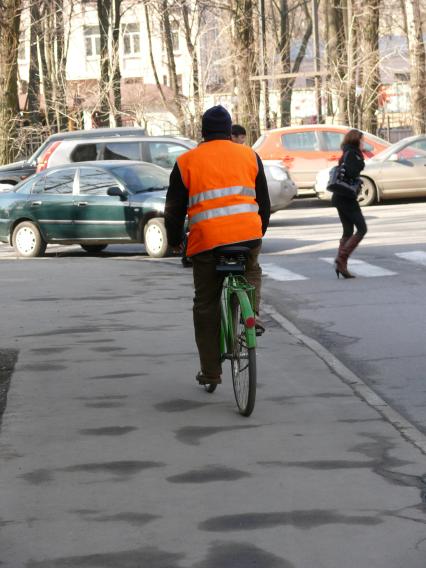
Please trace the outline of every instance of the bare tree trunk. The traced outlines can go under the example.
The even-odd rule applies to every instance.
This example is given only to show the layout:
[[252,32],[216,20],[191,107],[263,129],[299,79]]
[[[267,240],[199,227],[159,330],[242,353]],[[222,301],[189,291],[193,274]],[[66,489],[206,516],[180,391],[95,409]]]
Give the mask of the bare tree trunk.
[[112,39],[112,86],[114,106],[114,117],[116,126],[122,126],[122,117],[121,112],[122,108],[121,91],[121,72],[120,68],[119,45],[121,14],[121,0],[113,0],[113,16]]
[[345,84],[345,68],[347,60],[345,30],[345,19],[343,16],[343,0],[329,0],[329,43],[328,47],[331,78],[332,91],[337,100],[337,120],[339,124],[347,124],[347,90]]
[[[329,4],[326,2],[322,2],[320,7],[322,8],[322,16],[324,24],[324,32],[323,39],[325,46],[325,62],[324,66],[327,71],[330,71],[331,65],[330,63],[331,57],[329,46],[330,44],[330,30],[329,26],[330,12]],[[326,96],[326,116],[333,116],[333,107],[330,78],[328,73],[325,78],[323,83]]]
[[[267,40],[266,17],[265,0],[260,0],[260,31],[261,39],[260,43],[261,57],[261,73],[268,76],[267,49]],[[269,82],[267,78],[266,80],[262,81],[263,89],[265,128],[269,130],[272,126],[270,109],[269,90]]]
[[183,104],[181,88],[177,79],[176,65],[174,53],[170,17],[169,0],[161,0],[162,13],[164,29],[164,38],[165,42],[171,87],[174,92],[177,112],[177,118],[180,132],[185,135],[189,134],[185,117],[185,113]]
[[53,50],[53,61],[52,78],[53,88],[54,108],[56,125],[56,129],[60,131],[67,128],[66,88],[66,65],[65,42],[64,17],[63,15],[64,9],[64,4],[63,0],[53,0],[53,7],[52,5],[54,27],[53,28],[53,45],[56,46],[56,50]]
[[[305,56],[307,47],[313,30],[312,19],[307,4],[307,0],[304,0],[303,5],[304,14],[307,25],[303,35],[299,50],[292,67],[290,48],[291,43],[289,15],[289,8],[287,0],[280,0],[280,33],[278,45],[280,51],[281,69],[282,73],[298,73]],[[295,78],[288,77],[280,80],[280,99],[281,121],[281,126],[287,126],[291,125],[291,107],[293,90]]]
[[3,0],[2,5],[2,12],[0,15],[0,164],[6,164],[15,158],[15,148],[12,141],[16,138],[17,121],[19,114],[19,104],[17,84],[18,70],[18,65],[17,61],[18,57],[19,33],[20,21],[22,6],[21,0]]
[[258,74],[256,41],[255,37],[254,20],[254,9],[253,0],[232,0],[231,4],[232,8],[232,16],[235,35],[234,39],[236,52],[236,58],[238,101],[238,110],[239,120],[247,126],[248,142],[252,144],[260,135],[259,113],[260,93],[259,81],[251,81],[250,77]]
[[37,41],[38,35],[39,23],[38,21],[39,13],[37,5],[34,0],[30,5],[30,53],[29,70],[28,93],[28,107],[29,119],[31,123],[35,124],[40,122],[40,86],[41,80],[39,64]]
[[413,130],[415,134],[420,134],[425,133],[426,125],[426,107],[425,46],[423,40],[420,5],[419,0],[405,0],[405,10],[407,22],[408,34],[408,42],[410,62],[411,103],[412,107]]
[[100,36],[100,81],[99,85],[100,97],[99,107],[100,107],[98,120],[101,127],[108,127],[110,123],[109,117],[111,109],[109,96],[110,92],[110,74],[109,51],[109,34],[111,11],[111,0],[97,0],[97,6]]
[[364,13],[363,22],[363,43],[362,47],[365,54],[363,61],[363,81],[362,112],[362,128],[376,135],[377,127],[378,93],[380,85],[379,54],[379,44],[380,0],[369,0],[363,4]]
[[[289,21],[288,0],[280,0],[280,32],[279,49],[281,64],[281,73],[291,73],[290,44]],[[280,103],[281,127],[290,126],[291,122],[291,109],[292,89],[294,82],[289,78],[280,79]]]
[[189,9],[187,0],[183,0],[182,5],[182,9],[185,34],[187,48],[191,58],[192,64],[192,79],[194,108],[194,115],[192,121],[192,126],[190,136],[195,139],[199,138],[201,126],[201,113],[202,111],[200,95],[199,64],[197,50],[191,36],[191,27],[189,17]]
[[355,127],[357,123],[356,88],[356,79],[358,56],[359,16],[355,0],[345,0],[346,4],[345,32],[346,36],[347,71],[346,72],[346,102],[347,106],[346,113],[349,125]]
[[165,107],[171,112],[173,113],[173,111],[169,105],[161,84],[156,66],[155,61],[153,50],[152,40],[151,21],[151,16],[148,5],[147,1],[145,0],[144,6],[146,23],[150,57],[151,65],[155,79],[156,85],[160,93],[161,98]]

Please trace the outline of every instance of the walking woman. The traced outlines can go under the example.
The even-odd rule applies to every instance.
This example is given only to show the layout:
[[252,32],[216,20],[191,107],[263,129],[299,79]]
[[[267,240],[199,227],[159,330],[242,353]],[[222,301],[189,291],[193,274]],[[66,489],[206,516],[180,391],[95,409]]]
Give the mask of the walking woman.
[[[358,192],[356,188],[361,187],[360,173],[364,168],[365,163],[362,152],[363,148],[363,133],[353,128],[346,134],[343,140],[341,147],[343,152],[338,164],[344,166],[344,181],[353,186],[354,190],[345,190],[333,192],[332,203],[337,209],[343,229],[343,233],[335,262],[335,269],[338,279],[341,275],[345,278],[354,278],[355,276],[349,272],[347,265],[348,259],[368,231],[364,217],[357,199]],[[356,232],[354,235],[354,227],[356,227]]]

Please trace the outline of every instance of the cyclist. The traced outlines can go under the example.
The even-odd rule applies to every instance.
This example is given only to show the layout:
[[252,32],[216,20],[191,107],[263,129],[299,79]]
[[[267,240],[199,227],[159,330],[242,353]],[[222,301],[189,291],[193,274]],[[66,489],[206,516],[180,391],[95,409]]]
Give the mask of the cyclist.
[[[187,213],[189,217],[189,232],[187,254],[192,260],[195,293],[193,309],[195,336],[202,370],[196,376],[200,384],[221,384],[220,337],[220,301],[223,279],[216,272],[215,248],[226,245],[240,244],[250,248],[246,268],[246,278],[256,289],[256,315],[259,311],[261,280],[261,269],[258,263],[262,237],[268,226],[270,214],[270,201],[262,161],[251,148],[231,142],[231,116],[225,108],[219,105],[208,109],[202,117],[202,144],[179,157],[171,173],[165,208],[165,223],[169,245],[176,251],[181,250],[184,224]],[[265,331],[262,323],[257,319],[257,333]]]

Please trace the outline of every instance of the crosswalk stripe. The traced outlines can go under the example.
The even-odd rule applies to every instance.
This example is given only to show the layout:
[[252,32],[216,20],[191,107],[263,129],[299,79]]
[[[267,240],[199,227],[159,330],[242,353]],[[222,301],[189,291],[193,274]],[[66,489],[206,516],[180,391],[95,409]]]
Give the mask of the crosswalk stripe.
[[287,281],[306,280],[309,278],[296,273],[281,267],[275,264],[267,263],[262,263],[262,273],[275,280],[280,281]]
[[[349,269],[354,272],[354,274],[366,277],[376,277],[396,275],[397,273],[369,263],[359,260],[352,260],[352,258],[349,262]],[[323,256],[322,260],[330,264],[334,264],[334,259],[330,257],[324,258]]]
[[407,260],[420,265],[426,266],[426,252],[422,251],[409,251],[411,252],[399,253],[395,253],[396,256],[405,260]]

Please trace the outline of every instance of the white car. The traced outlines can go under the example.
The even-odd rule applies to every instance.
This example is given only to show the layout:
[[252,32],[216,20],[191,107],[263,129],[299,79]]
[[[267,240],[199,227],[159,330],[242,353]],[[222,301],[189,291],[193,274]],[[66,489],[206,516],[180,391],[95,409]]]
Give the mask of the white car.
[[271,212],[273,213],[282,209],[286,208],[297,194],[297,187],[291,178],[287,169],[281,160],[262,160],[268,185],[271,204]]
[[327,191],[327,185],[329,180],[330,172],[331,168],[325,168],[327,169],[320,170],[317,175],[315,180],[314,189],[317,197],[322,200],[327,201],[331,201],[332,196],[332,192]]

